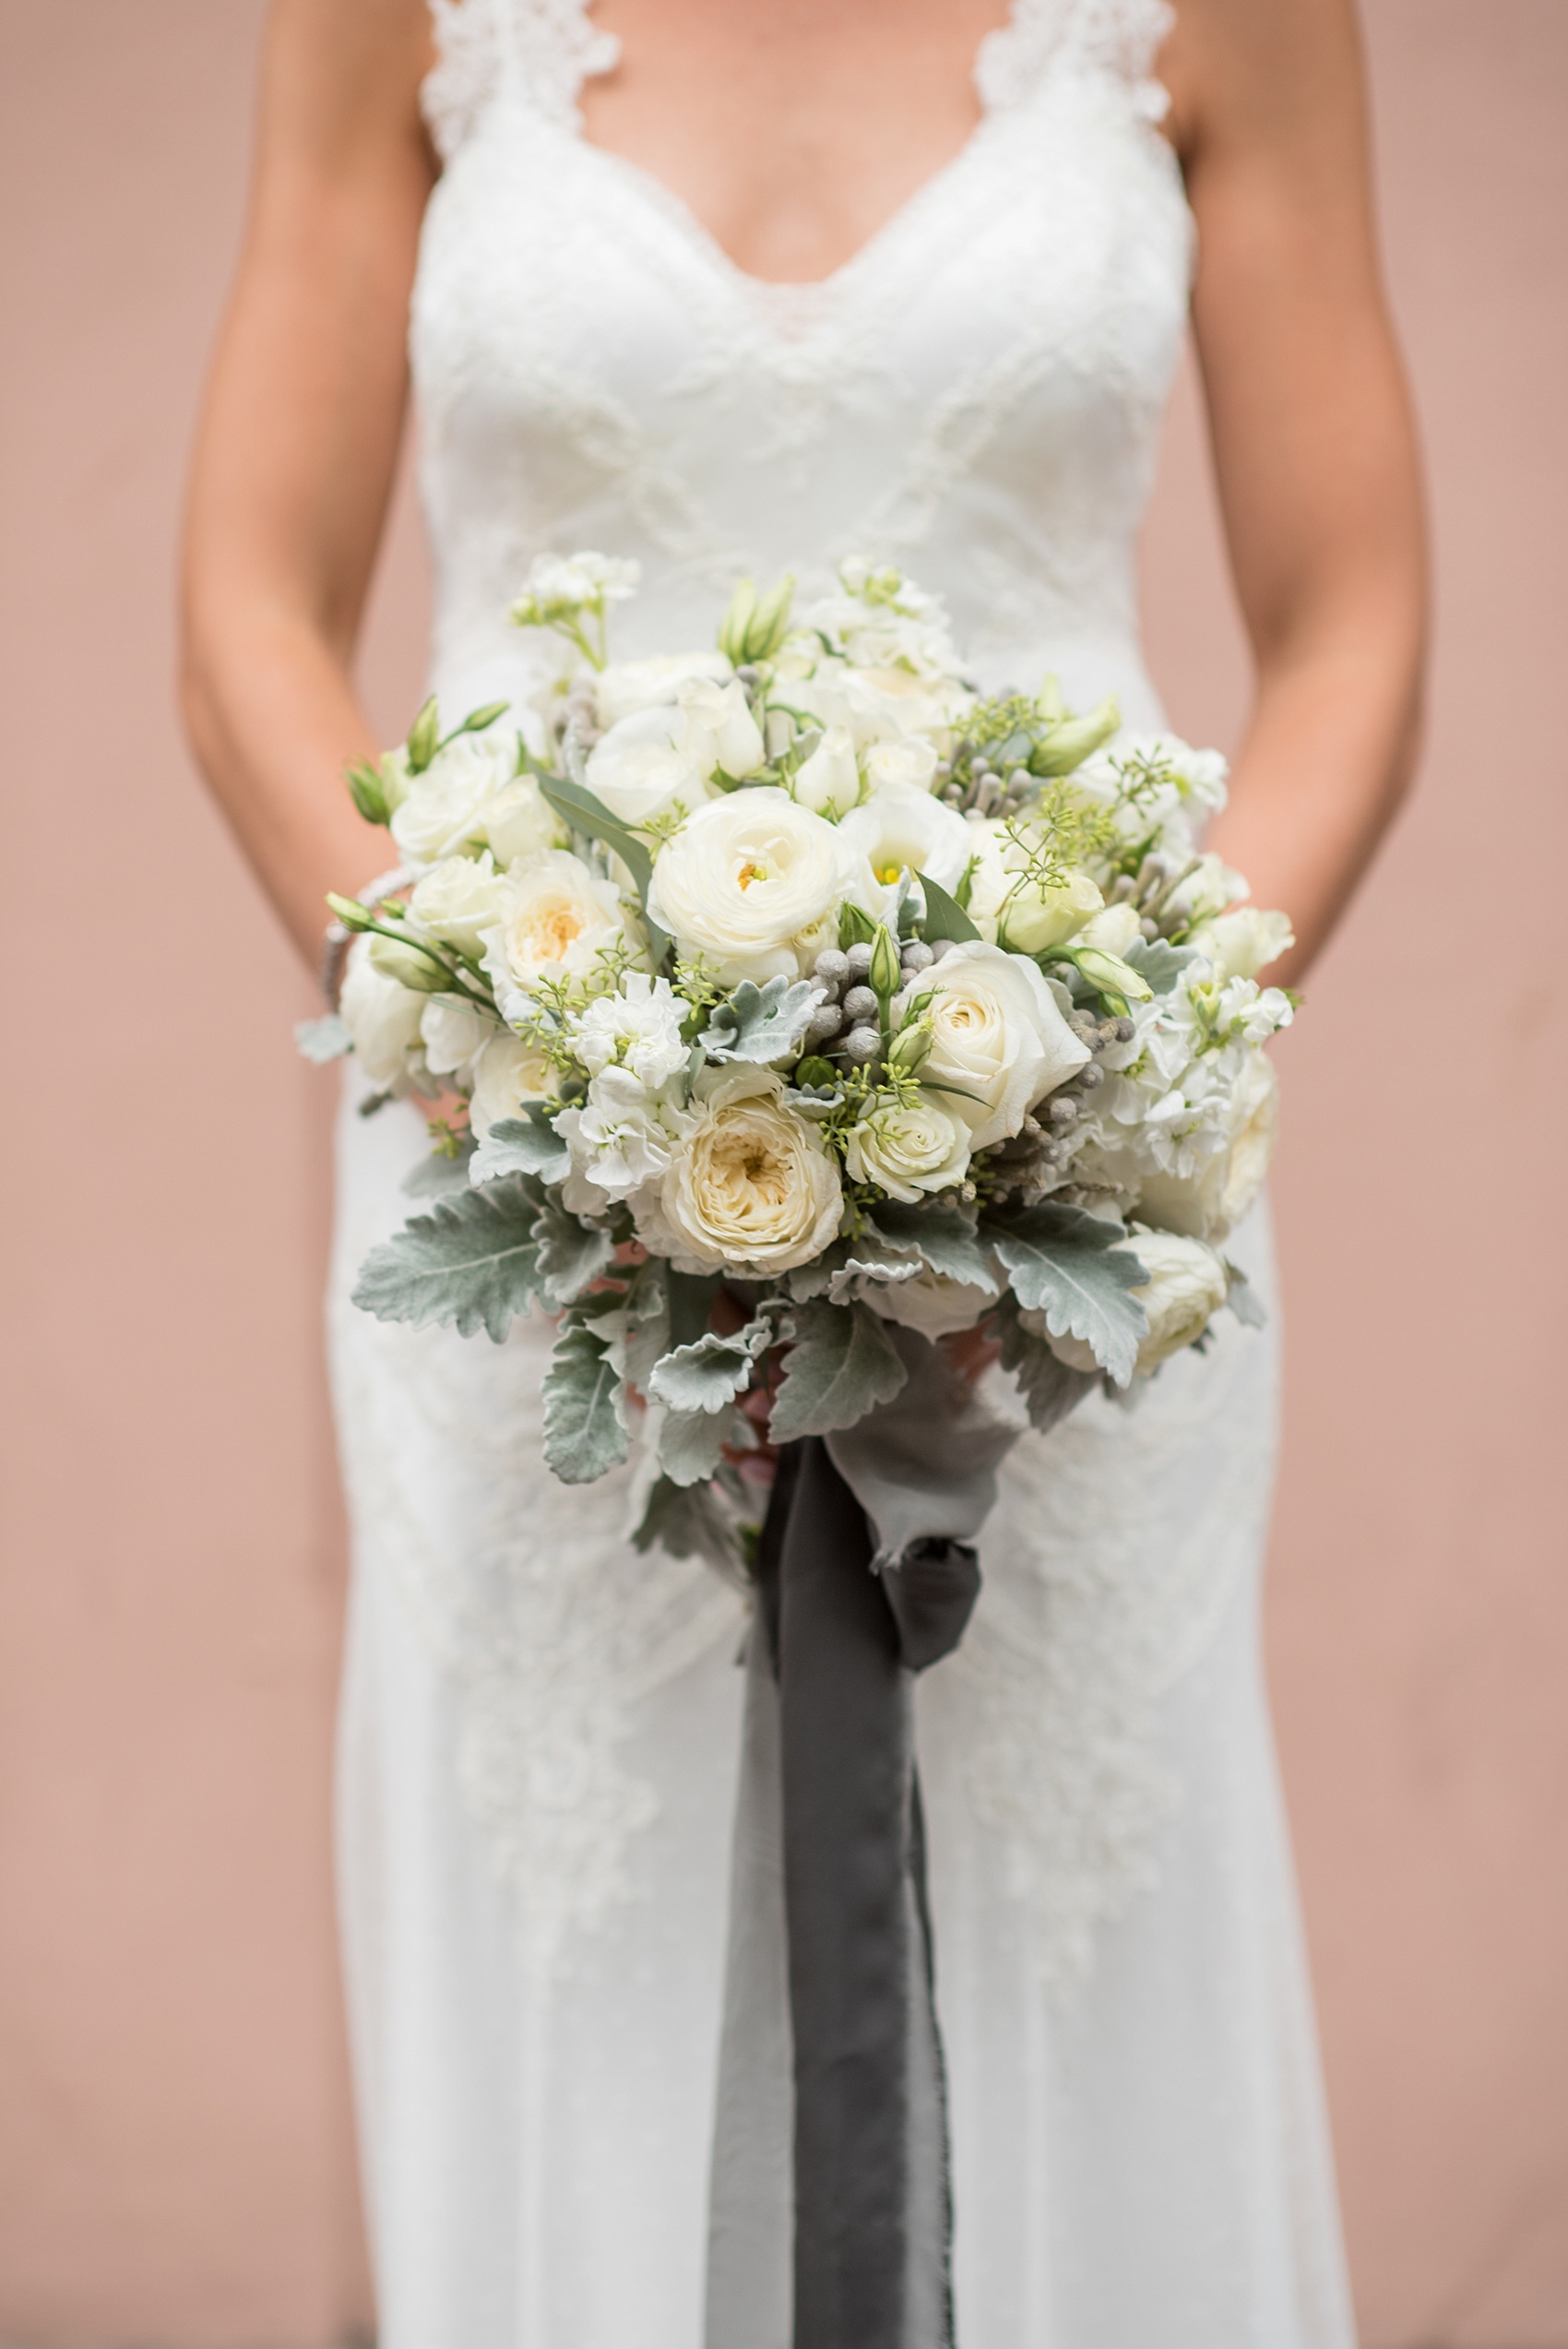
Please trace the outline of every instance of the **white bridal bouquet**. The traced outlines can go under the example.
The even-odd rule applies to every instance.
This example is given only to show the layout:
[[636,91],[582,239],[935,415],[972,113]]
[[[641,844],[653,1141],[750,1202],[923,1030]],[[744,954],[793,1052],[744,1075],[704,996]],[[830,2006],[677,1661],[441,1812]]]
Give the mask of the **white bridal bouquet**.
[[485,707],[445,734],[431,701],[402,747],[349,777],[361,814],[389,829],[402,864],[362,900],[332,900],[347,949],[338,1012],[301,1031],[312,1058],[353,1050],[380,1103],[411,1094],[429,1108],[434,1153],[410,1182],[430,1203],[364,1264],[356,1301],[377,1316],[502,1336],[537,1298],[559,1321],[546,1391],[546,1458],[566,1482],[589,1482],[626,1457],[636,1412],[646,1439],[637,1541],[732,1553],[758,1447],[847,1428],[892,1401],[909,1377],[910,1341],[984,1329],[1042,1428],[1098,1380],[1123,1395],[1248,1297],[1221,1245],[1260,1188],[1275,1127],[1275,1077],[1262,1047],[1291,1017],[1291,997],[1255,975],[1290,942],[1285,917],[1247,907],[1245,881],[1195,847],[1194,822],[1223,802],[1223,760],[1170,738],[1124,734],[1114,700],[1075,717],[1055,687],[984,698],[965,679],[938,604],[896,570],[846,562],[837,592],[795,614],[790,588],[737,590],[711,650],[618,662],[607,657],[608,611],[636,589],[636,566],[588,554],[537,561],[510,616],[553,639],[550,681],[526,708]]

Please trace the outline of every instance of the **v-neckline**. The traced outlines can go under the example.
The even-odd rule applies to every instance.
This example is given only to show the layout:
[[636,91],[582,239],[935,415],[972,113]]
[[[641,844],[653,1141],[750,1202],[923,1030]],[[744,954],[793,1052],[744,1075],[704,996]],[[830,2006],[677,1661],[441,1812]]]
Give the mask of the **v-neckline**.
[[[980,38],[969,72],[980,107],[979,116],[958,148],[915,185],[839,265],[820,278],[774,280],[744,268],[686,198],[653,171],[624,153],[587,137],[579,104],[563,126],[577,147],[604,164],[663,214],[718,273],[758,302],[778,309],[808,311],[827,305],[909,228],[968,165],[996,119],[982,85],[981,67],[991,43],[1016,33],[1024,0],[1010,0],[1005,15]],[[618,40],[615,56],[589,69],[594,75],[612,70],[620,58]],[[586,18],[592,0],[576,0]]]

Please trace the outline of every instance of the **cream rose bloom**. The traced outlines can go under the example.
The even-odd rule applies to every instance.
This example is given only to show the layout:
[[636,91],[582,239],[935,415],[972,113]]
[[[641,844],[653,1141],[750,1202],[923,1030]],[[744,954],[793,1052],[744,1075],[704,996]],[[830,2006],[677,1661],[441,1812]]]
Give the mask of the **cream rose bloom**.
[[984,943],[956,946],[922,978],[917,1005],[931,1021],[932,1043],[920,1074],[923,1083],[937,1090],[942,1103],[969,1125],[971,1151],[982,1150],[1018,1132],[1028,1110],[1087,1062],[1089,1050],[1070,1028],[1039,967],[1027,958]]
[[1277,1122],[1277,1079],[1272,1064],[1265,1053],[1253,1050],[1242,1059],[1228,1105],[1224,1144],[1192,1178],[1156,1172],[1144,1177],[1139,1189],[1139,1212],[1149,1221],[1173,1232],[1206,1240],[1223,1240],[1253,1207],[1263,1186],[1276,1138]]
[[732,1270],[764,1277],[809,1263],[836,1237],[842,1211],[842,1191],[836,1163],[812,1126],[788,1108],[778,1077],[766,1069],[738,1067],[698,1077],[693,1114],[683,1119],[684,1136],[656,1193],[638,1204],[638,1224],[650,1246],[671,1257],[679,1269],[701,1271]]
[[873,743],[865,752],[863,764],[868,789],[873,793],[888,789],[929,792],[935,774],[936,746],[927,739],[913,737],[896,741]]
[[362,933],[350,947],[339,1000],[339,1014],[352,1039],[356,1056],[367,1079],[376,1086],[402,1091],[407,1083],[409,1062],[419,1051],[422,1019],[428,996],[410,990],[377,970],[370,960],[371,938]]
[[956,890],[971,860],[971,828],[957,812],[921,789],[893,785],[878,791],[842,820],[840,833],[862,852],[878,881],[895,885],[905,870],[928,876],[949,894]]
[[551,1067],[543,1055],[512,1034],[501,1034],[481,1048],[475,1065],[469,1119],[476,1133],[482,1140],[494,1124],[522,1116],[526,1103],[548,1097],[552,1089]]
[[823,948],[841,901],[849,899],[868,912],[879,912],[884,901],[863,856],[830,824],[774,787],[755,787],[731,793],[698,809],[658,855],[648,899],[648,911],[690,959],[701,956],[724,984],[796,975]]
[[418,864],[435,863],[481,837],[486,809],[515,774],[517,754],[515,735],[488,733],[460,735],[440,751],[422,772],[409,777],[405,794],[392,815],[389,830],[404,856]]
[[963,1181],[970,1155],[970,1134],[966,1121],[933,1096],[923,1092],[908,1106],[894,1101],[873,1107],[850,1130],[846,1139],[845,1163],[853,1181],[875,1185],[899,1201],[914,1204],[921,1196],[948,1188]]
[[410,896],[410,910],[416,923],[434,939],[475,958],[481,953],[482,934],[500,918],[505,885],[488,851],[477,859],[463,857],[445,859],[423,876]]
[[495,983],[504,1016],[512,1017],[507,1000],[517,989],[527,993],[542,978],[559,979],[589,973],[600,953],[624,935],[620,896],[614,883],[597,875],[568,851],[548,851],[519,863],[504,877],[499,920],[485,935],[485,964]]

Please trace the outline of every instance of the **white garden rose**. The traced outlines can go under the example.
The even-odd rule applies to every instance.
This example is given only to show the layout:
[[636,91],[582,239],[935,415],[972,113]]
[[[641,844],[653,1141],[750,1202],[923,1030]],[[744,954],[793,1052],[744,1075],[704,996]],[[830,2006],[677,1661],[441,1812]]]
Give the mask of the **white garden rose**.
[[909,1203],[962,1182],[970,1157],[971,1140],[968,1123],[935,1097],[923,1091],[907,1105],[892,1098],[872,1106],[846,1137],[845,1164],[852,1180],[877,1186],[895,1198]]
[[922,790],[891,785],[878,791],[842,820],[840,833],[863,853],[877,880],[886,885],[897,884],[905,870],[928,876],[950,895],[958,888],[971,859],[973,829],[957,812]]
[[1288,915],[1241,904],[1210,919],[1191,934],[1186,942],[1206,955],[1219,982],[1237,977],[1250,980],[1294,944],[1294,934]]
[[731,793],[698,809],[661,851],[655,864],[647,910],[691,960],[701,956],[723,984],[795,975],[819,953],[846,898],[871,913],[880,912],[884,900],[862,856],[834,827],[774,787],[756,787]]
[[961,722],[971,698],[962,686],[931,682],[906,668],[856,669],[825,659],[809,677],[790,681],[789,698],[793,706],[815,718],[823,726],[844,725],[859,748],[899,738],[945,737]]
[[434,864],[481,839],[487,808],[515,774],[517,755],[515,736],[490,732],[481,734],[463,733],[438,752],[425,769],[408,778],[406,793],[392,814],[389,831],[405,857],[416,864]]
[[357,1059],[367,1079],[375,1086],[400,1091],[406,1088],[410,1061],[419,1051],[421,1025],[427,996],[410,990],[377,971],[370,960],[371,939],[362,933],[350,947],[339,1000],[339,1014],[351,1037]]
[[904,1281],[885,1282],[864,1278],[855,1285],[856,1297],[882,1318],[914,1329],[932,1340],[976,1327],[997,1298],[998,1289],[961,1282],[924,1266],[915,1276]]
[[529,1103],[547,1098],[554,1088],[550,1065],[540,1053],[514,1035],[503,1032],[482,1047],[475,1064],[469,1118],[474,1131],[482,1139],[493,1125],[522,1116]]
[[416,922],[435,940],[470,956],[479,956],[482,933],[499,920],[504,885],[488,850],[477,858],[461,857],[445,859],[426,873],[410,894],[410,910]]
[[485,966],[494,981],[503,1015],[515,1018],[509,1000],[517,989],[528,993],[541,978],[559,979],[589,974],[600,953],[624,936],[620,896],[614,883],[595,874],[569,851],[549,851],[520,862],[504,877],[499,921],[485,935]]
[[911,737],[896,741],[873,743],[866,750],[863,764],[868,791],[873,794],[885,790],[906,790],[928,793],[934,777],[936,752],[934,745],[923,737]]
[[691,682],[705,681],[721,685],[732,675],[731,664],[724,654],[717,650],[659,656],[611,664],[599,674],[593,688],[600,728],[608,731],[625,719],[644,711],[676,704],[683,687]]
[[1028,870],[1028,855],[1002,823],[968,825],[971,854],[977,858],[968,902],[968,914],[984,937],[1012,951],[1033,956],[1073,938],[1101,909],[1104,901],[1099,888],[1086,873],[1073,872],[1061,885],[1043,888]]
[[659,705],[626,716],[603,735],[589,756],[583,774],[586,785],[621,823],[640,826],[682,803],[688,812],[709,796],[706,771],[693,747],[685,717],[678,707]]
[[471,1083],[478,1057],[486,1045],[499,1035],[498,1022],[489,1013],[448,995],[426,997],[420,1026],[425,1063],[434,1075],[455,1078],[461,1086]]
[[741,684],[692,680],[681,688],[678,704],[685,727],[685,739],[694,759],[705,780],[719,772],[735,780],[744,780],[766,762],[766,753],[763,736]]
[[484,808],[481,831],[499,868],[504,870],[519,859],[566,845],[567,831],[544,798],[533,776],[515,776]]
[[696,1079],[695,1113],[683,1120],[683,1137],[655,1197],[638,1204],[638,1222],[649,1246],[671,1258],[678,1269],[707,1272],[728,1269],[765,1278],[806,1264],[821,1254],[837,1234],[843,1207],[838,1168],[814,1127],[787,1106],[779,1077],[765,1068],[735,1067],[707,1072]]
[[685,1066],[690,1051],[681,1033],[688,1007],[665,980],[633,971],[624,976],[615,993],[596,998],[572,1022],[573,1043],[577,1056],[594,1078],[614,1063],[630,1069],[640,1084],[657,1091]]
[[931,1020],[932,1049],[921,1070],[922,1081],[970,1126],[970,1150],[982,1150],[1016,1133],[1029,1109],[1089,1059],[1089,1050],[1072,1030],[1038,967],[1028,959],[980,942],[954,947],[921,980],[917,1008]]
[[861,784],[853,739],[847,726],[832,725],[826,729],[814,750],[802,764],[791,780],[791,793],[797,803],[831,821],[837,821],[854,808],[861,793]]

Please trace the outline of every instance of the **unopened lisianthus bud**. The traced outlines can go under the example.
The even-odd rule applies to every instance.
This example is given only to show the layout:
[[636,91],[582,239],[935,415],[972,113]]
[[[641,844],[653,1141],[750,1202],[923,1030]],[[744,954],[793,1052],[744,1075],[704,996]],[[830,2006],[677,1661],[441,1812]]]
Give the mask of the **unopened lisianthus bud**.
[[451,975],[414,946],[376,934],[372,936],[369,950],[369,962],[380,974],[416,993],[437,993],[452,984]]

